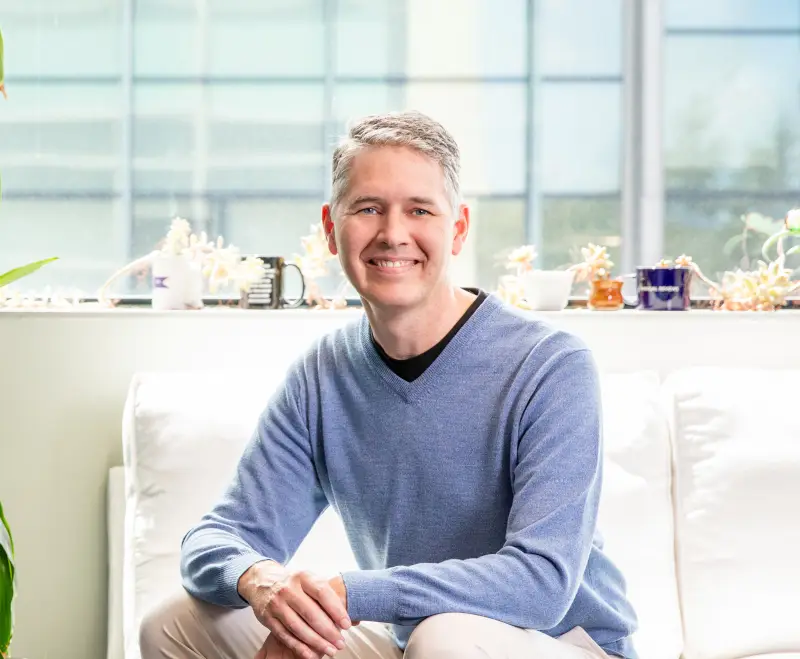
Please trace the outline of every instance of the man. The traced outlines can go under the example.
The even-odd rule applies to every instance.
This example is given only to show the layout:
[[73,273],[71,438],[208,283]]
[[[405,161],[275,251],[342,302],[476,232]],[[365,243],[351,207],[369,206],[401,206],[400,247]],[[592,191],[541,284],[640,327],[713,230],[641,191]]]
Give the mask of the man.
[[[332,199],[321,212],[329,247],[364,302],[363,319],[325,337],[295,363],[264,412],[225,497],[185,537],[182,548],[183,595],[146,617],[140,636],[143,657],[252,659],[336,656],[345,659],[500,659],[583,659],[613,655],[635,658],[630,637],[636,624],[621,574],[604,554],[595,527],[601,484],[601,416],[597,372],[589,351],[577,339],[507,307],[495,295],[455,287],[448,277],[451,259],[460,252],[469,230],[469,211],[459,200],[459,148],[444,127],[422,114],[409,112],[364,118],[334,153]],[[326,580],[303,572],[293,574],[283,568],[327,504],[340,514],[361,569]]]

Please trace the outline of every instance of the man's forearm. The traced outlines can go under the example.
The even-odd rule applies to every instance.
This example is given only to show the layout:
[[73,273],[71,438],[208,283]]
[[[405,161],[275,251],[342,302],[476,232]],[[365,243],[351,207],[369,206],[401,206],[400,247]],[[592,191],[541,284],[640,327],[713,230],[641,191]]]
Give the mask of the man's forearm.
[[267,559],[240,538],[231,533],[216,528],[199,528],[192,531],[185,537],[181,550],[181,574],[183,587],[193,596],[216,605],[243,609],[247,604],[238,591],[238,583],[245,572],[253,565]]

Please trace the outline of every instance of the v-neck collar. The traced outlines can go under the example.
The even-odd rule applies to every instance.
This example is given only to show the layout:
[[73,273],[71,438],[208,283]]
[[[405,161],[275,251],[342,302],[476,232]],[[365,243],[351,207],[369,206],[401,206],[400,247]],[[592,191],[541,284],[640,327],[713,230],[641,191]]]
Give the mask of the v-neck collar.
[[370,368],[393,390],[407,402],[412,403],[421,399],[431,391],[441,380],[440,375],[450,362],[457,358],[458,354],[469,346],[485,321],[501,308],[502,302],[494,293],[490,293],[444,348],[430,366],[417,378],[409,382],[395,373],[382,359],[371,338],[369,321],[365,313],[361,318],[358,330],[360,351]]

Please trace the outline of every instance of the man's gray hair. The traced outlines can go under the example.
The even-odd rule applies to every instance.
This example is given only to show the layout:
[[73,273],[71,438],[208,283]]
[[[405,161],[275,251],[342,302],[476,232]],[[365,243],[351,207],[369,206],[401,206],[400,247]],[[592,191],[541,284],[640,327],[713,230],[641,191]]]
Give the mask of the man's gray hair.
[[354,156],[365,147],[386,146],[402,146],[411,148],[431,158],[441,166],[444,174],[445,188],[455,214],[460,203],[460,152],[455,139],[441,124],[424,114],[414,111],[406,111],[366,116],[350,126],[347,137],[342,140],[333,153],[331,206],[335,209],[346,193],[349,182],[349,173]]

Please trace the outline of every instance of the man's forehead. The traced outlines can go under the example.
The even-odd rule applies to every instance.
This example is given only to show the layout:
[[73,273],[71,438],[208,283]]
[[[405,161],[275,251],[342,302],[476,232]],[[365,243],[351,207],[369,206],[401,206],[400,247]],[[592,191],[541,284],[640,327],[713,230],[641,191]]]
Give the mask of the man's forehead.
[[[409,153],[396,157],[385,153],[379,154],[375,152],[361,152],[355,155],[352,161],[348,178],[348,186],[347,197],[353,198],[364,195],[404,197],[424,197],[429,199],[439,195],[446,195],[446,189],[444,173],[440,165],[433,159],[409,149],[405,149]],[[396,149],[396,147],[377,147],[382,150],[389,149]]]

